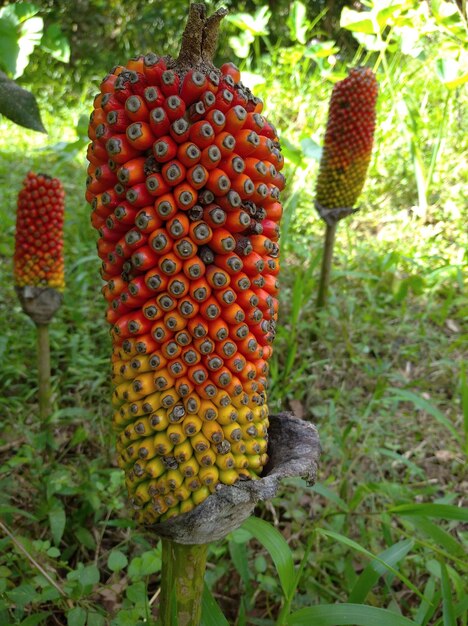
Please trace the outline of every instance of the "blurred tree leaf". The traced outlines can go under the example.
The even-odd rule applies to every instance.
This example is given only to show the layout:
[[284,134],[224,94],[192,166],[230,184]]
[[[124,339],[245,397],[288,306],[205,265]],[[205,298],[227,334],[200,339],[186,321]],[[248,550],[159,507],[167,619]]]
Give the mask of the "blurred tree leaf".
[[329,40],[325,41],[315,42],[308,46],[303,56],[317,58],[326,58],[330,56],[339,52],[339,46],[338,48],[333,40]]
[[36,16],[39,9],[33,4],[29,3],[9,4],[0,10],[0,65],[15,78],[21,76],[29,62],[29,58],[35,47],[40,43],[43,32],[43,21],[41,17]]
[[22,75],[29,62],[29,58],[35,47],[41,42],[43,31],[43,19],[40,17],[32,17],[22,22],[20,29],[20,35],[18,42],[19,51],[16,61],[16,68],[14,74],[14,79]]
[[19,86],[12,80],[7,77],[4,73],[0,71],[0,113],[15,123],[21,126],[40,132],[47,132],[43,125],[37,103],[33,94]]
[[293,41],[297,41],[302,44],[306,43],[307,32],[310,24],[307,19],[307,14],[305,5],[298,0],[295,0],[292,5],[287,22],[290,32],[291,38]]
[[17,39],[17,18],[11,10],[11,7],[5,7],[0,10],[0,65],[7,73],[14,75],[16,67],[16,62],[19,50]]
[[39,12],[39,7],[38,7],[32,3],[26,2],[15,4],[10,4],[6,6],[3,10],[8,14],[13,15],[16,19],[18,23],[22,23],[28,20],[34,16]]
[[237,36],[233,36],[229,38],[229,42],[236,55],[240,58],[246,58],[249,56],[250,48],[250,44],[254,41],[255,37],[251,33],[250,31],[244,31]]
[[64,63],[68,63],[70,59],[70,45],[68,39],[62,31],[59,24],[53,22],[47,29],[42,39],[41,46],[44,50],[50,53],[56,59]]
[[344,7],[342,13],[341,12],[340,26],[354,33],[356,32],[368,34],[375,34],[376,32],[374,24],[372,20],[369,16],[369,12],[360,12]]
[[250,33],[254,36],[265,36],[269,34],[267,26],[272,14],[267,5],[258,9],[254,15],[246,13],[237,13],[229,15],[225,18],[243,31],[246,31]]
[[468,68],[462,68],[462,66],[456,59],[442,58],[438,58],[436,61],[436,74],[444,85],[449,89],[453,89],[463,84],[468,81]]
[[244,71],[242,73],[242,83],[250,89],[254,91],[257,86],[265,83],[266,81],[265,77],[259,74],[255,73]]
[[305,157],[313,160],[320,161],[322,153],[322,149],[320,145],[310,138],[305,138],[300,141],[303,153]]
[[285,158],[292,163],[297,166],[304,167],[303,155],[303,151],[297,146],[284,137],[283,136],[281,141],[282,145],[282,152]]

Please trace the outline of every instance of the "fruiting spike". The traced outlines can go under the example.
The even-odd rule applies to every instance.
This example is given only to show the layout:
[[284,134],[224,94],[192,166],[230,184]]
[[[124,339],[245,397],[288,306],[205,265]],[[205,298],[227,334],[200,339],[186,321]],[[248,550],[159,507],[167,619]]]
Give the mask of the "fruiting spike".
[[[14,261],[14,277],[16,286],[51,287],[59,291],[64,291],[63,235],[64,207],[64,191],[59,180],[43,174],[36,174],[30,171],[23,182],[23,189],[19,192],[18,201]],[[91,164],[88,171],[94,174],[90,177],[95,181],[96,168]]]
[[178,61],[150,53],[119,68],[104,80],[90,122],[89,177],[87,197],[93,208],[92,221],[100,233],[98,252],[103,262],[104,293],[113,344],[113,401],[119,465],[126,471],[126,482],[139,521],[150,523],[189,511],[204,500],[220,483],[229,484],[259,476],[266,461],[268,414],[265,384],[277,312],[278,226],[283,211],[277,197],[285,182],[279,171],[283,164],[275,128],[260,114],[261,104],[241,82],[239,70],[229,62],[217,70],[212,64],[218,22],[226,11],[221,9],[206,20],[203,5],[192,4]]
[[353,209],[362,190],[371,156],[375,123],[375,111],[378,88],[375,76],[369,68],[359,67],[351,70],[347,78],[335,84],[330,101],[327,125],[316,190],[316,199],[319,206],[328,209]]

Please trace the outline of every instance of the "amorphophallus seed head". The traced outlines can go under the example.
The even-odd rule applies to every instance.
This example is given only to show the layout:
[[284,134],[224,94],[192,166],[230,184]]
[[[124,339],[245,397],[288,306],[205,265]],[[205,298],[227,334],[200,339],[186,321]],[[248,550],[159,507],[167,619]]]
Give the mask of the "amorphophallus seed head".
[[230,62],[217,69],[212,63],[218,25],[224,10],[205,20],[201,5],[192,5],[178,60],[149,53],[116,67],[104,80],[94,102],[89,129],[87,201],[92,205],[92,223],[99,233],[98,254],[102,260],[103,294],[108,303],[107,316],[113,341],[113,403],[119,465],[125,469],[128,490],[140,522],[151,523],[190,511],[219,486],[258,477],[266,463],[268,416],[266,385],[277,314],[278,226],[282,211],[278,193],[284,187],[283,162],[276,130],[262,114],[263,103],[242,84],[239,70]]
[[14,261],[14,278],[16,287],[49,287],[63,292],[64,284],[63,238],[64,206],[64,200],[65,194],[60,181],[47,175],[29,172],[23,183],[23,187],[18,196]]
[[358,67],[351,70],[347,78],[335,84],[330,101],[327,124],[322,155],[316,189],[316,200],[319,206],[328,209],[353,209],[362,190],[371,156],[375,126],[376,102],[378,91],[378,84],[372,71],[365,67]]

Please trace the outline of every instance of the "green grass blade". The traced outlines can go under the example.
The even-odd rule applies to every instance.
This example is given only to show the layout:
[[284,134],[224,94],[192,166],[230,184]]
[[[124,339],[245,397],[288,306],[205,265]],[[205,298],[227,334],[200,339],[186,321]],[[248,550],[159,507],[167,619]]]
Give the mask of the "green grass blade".
[[465,453],[468,457],[468,386],[466,370],[463,367],[460,376],[461,398],[463,415],[464,430],[465,440]]
[[202,598],[202,611],[201,626],[229,626],[229,623],[224,616],[218,604],[205,583]]
[[452,596],[450,582],[447,570],[445,563],[441,562],[440,565],[442,589],[443,613],[443,622],[444,626],[457,626],[456,621],[452,599]]
[[[353,603],[360,603],[364,602],[368,594],[377,582],[380,577],[387,572],[387,568],[376,562],[372,561],[365,568],[355,583],[348,598],[348,602]],[[393,567],[402,559],[407,555],[414,545],[413,541],[407,539],[399,542],[379,554],[378,558]]]
[[[432,616],[435,611],[435,607],[430,605],[424,599],[420,604],[415,619],[416,623],[422,626],[426,626],[429,620]],[[424,595],[430,600],[434,606],[438,602],[434,602],[434,598],[436,590],[436,580],[432,575],[428,580],[425,586],[424,591]]]
[[301,609],[290,615],[286,622],[286,626],[347,626],[351,625],[356,626],[416,626],[414,622],[396,613],[389,610],[363,605],[355,604],[330,604]]
[[[468,610],[468,594],[464,599],[455,605],[454,606],[454,613],[456,618],[463,617],[467,616]],[[434,626],[442,626],[442,622],[443,618],[439,618],[434,624]]]
[[408,578],[399,572],[392,566],[387,563],[364,548],[356,542],[338,533],[331,531],[321,529],[317,529],[318,533],[332,538],[364,555],[382,565],[386,569],[392,573],[397,577],[410,589],[419,597],[428,601],[424,596],[411,582]]
[[324,497],[332,502],[341,510],[345,512],[349,512],[349,508],[348,504],[333,491],[321,483],[317,483],[312,487],[312,491],[313,491]]
[[232,561],[241,578],[241,579],[245,586],[248,586],[250,582],[250,573],[248,565],[247,552],[246,544],[233,541],[230,541],[228,545],[231,558]]
[[436,407],[432,403],[413,392],[405,389],[393,390],[393,398],[399,401],[411,402],[416,408],[429,414],[441,424],[445,426],[459,443],[462,443],[460,434],[446,416]]
[[295,569],[291,551],[287,543],[279,531],[267,522],[259,518],[251,517],[243,523],[242,527],[253,535],[264,547],[269,553],[275,565],[280,581],[283,592],[286,598],[290,597],[294,591],[295,585]]
[[432,539],[436,545],[443,547],[447,552],[455,557],[463,557],[464,553],[464,550],[461,544],[449,533],[424,517],[411,516],[408,521],[409,521],[420,531]]
[[294,598],[294,592],[298,587],[301,579],[311,551],[314,537],[313,532],[309,536],[301,561],[296,571],[296,575],[293,588],[293,593],[288,597],[286,597],[277,619],[276,624],[278,626],[282,626],[286,617],[289,615],[291,608],[291,604]]
[[413,462],[405,457],[404,455],[396,453],[392,450],[389,450],[385,448],[378,448],[377,451],[380,454],[388,457],[393,459],[399,463],[407,466],[414,474],[414,475],[424,479],[425,476],[425,472]]
[[468,522],[468,508],[462,508],[452,505],[426,503],[421,504],[405,504],[392,507],[387,511],[390,513],[409,515],[424,516],[450,520],[455,520],[464,522]]

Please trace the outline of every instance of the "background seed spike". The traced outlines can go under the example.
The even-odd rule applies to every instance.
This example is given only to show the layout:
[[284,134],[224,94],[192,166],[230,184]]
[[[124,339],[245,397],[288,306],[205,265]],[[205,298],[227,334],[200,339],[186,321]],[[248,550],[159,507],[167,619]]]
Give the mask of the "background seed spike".
[[233,484],[241,478],[259,476],[266,461],[268,410],[264,390],[270,347],[270,329],[276,318],[277,243],[282,209],[277,196],[285,181],[279,173],[283,164],[276,132],[261,113],[262,105],[242,84],[239,69],[227,62],[218,70],[212,64],[213,45],[205,43],[203,53],[187,54],[187,42],[184,37],[178,61],[146,54],[139,70],[132,59],[104,80],[91,117],[87,199],[93,208],[92,224],[100,230],[99,251],[108,283],[102,291],[108,306],[107,319],[113,326],[114,403],[120,465],[125,469],[130,500],[138,509],[138,520],[148,524],[185,512],[201,503],[219,483]]
[[347,78],[335,84],[330,102],[322,156],[316,189],[316,199],[319,204],[327,209],[342,208],[353,208],[363,188],[371,155],[375,125],[378,85],[371,68],[359,67],[351,69]]
[[14,277],[16,286],[51,287],[63,292],[64,286],[63,231],[65,194],[60,181],[47,175],[29,172],[23,182],[23,187],[18,196],[14,261]]

